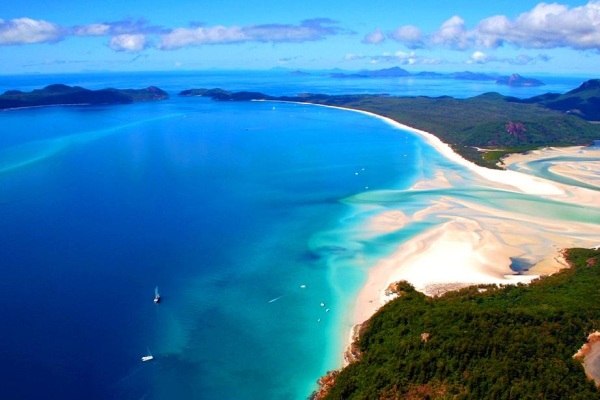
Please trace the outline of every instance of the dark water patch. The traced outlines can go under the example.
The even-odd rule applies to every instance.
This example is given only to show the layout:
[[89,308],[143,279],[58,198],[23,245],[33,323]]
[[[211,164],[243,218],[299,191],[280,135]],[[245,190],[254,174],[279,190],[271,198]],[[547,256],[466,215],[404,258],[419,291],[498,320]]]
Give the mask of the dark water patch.
[[511,260],[510,269],[512,270],[519,274],[527,272],[530,268],[534,266],[534,262],[533,264],[530,260],[524,258],[514,257],[509,259]]

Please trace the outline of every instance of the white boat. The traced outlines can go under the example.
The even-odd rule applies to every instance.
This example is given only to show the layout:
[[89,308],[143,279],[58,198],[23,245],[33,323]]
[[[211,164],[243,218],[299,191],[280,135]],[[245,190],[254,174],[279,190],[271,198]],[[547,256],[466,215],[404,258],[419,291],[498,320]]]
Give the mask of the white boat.
[[153,360],[153,358],[154,358],[149,349],[148,350],[148,355],[141,357],[141,360],[144,362]]
[[158,291],[158,287],[155,288],[155,292],[154,303],[156,304],[160,302],[161,298],[161,297]]

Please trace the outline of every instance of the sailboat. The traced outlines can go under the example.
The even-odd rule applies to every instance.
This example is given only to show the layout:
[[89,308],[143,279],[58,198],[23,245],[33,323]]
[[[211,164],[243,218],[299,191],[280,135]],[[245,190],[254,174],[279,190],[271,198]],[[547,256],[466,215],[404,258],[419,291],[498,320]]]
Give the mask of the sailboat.
[[149,349],[150,348],[147,348],[148,352],[148,355],[141,357],[141,360],[144,362],[153,360],[153,358],[154,358]]
[[157,304],[160,302],[161,298],[161,297],[158,291],[158,287],[156,287],[155,290],[154,303]]

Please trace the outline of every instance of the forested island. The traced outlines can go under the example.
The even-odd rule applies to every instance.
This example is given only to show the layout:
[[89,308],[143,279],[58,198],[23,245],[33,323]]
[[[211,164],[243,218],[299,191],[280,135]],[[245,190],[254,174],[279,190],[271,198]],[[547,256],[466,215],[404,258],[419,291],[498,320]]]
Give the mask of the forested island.
[[[448,73],[446,74],[425,71],[414,74],[400,67],[391,67],[391,68],[372,70],[363,70],[356,72],[333,72],[329,74],[329,77],[337,79],[348,79],[391,78],[405,77],[428,78],[440,78],[460,80],[487,81],[494,81],[498,84],[512,86],[541,86],[545,83],[537,79],[523,77],[518,74],[513,74],[509,76],[505,76],[494,74],[475,73],[468,71]],[[309,75],[300,71],[295,71],[290,74],[298,77],[300,74]]]
[[191,89],[180,92],[180,96],[206,96],[218,101],[240,101],[263,100],[286,101],[319,104],[367,111],[390,118],[401,123],[432,133],[451,146],[453,150],[467,159],[480,165],[492,168],[498,168],[497,164],[502,157],[510,153],[523,152],[544,146],[558,146],[589,145],[600,138],[600,126],[589,122],[600,120],[600,79],[586,81],[579,87],[564,94],[550,93],[526,99],[503,96],[497,93],[488,93],[466,99],[458,99],[446,96],[438,97],[400,97],[384,95],[345,95],[303,94],[296,96],[272,96],[257,92],[231,92],[221,89]]
[[168,94],[164,91],[158,88],[153,86],[143,89],[114,89],[110,88],[98,90],[93,90],[87,89],[77,86],[71,86],[60,84],[53,84],[40,89],[36,89],[30,92],[24,92],[17,90],[6,91],[4,94],[0,95],[0,109],[21,108],[28,107],[58,105],[76,105],[99,104],[127,104],[135,102],[160,100],[168,98]]
[[600,327],[600,250],[570,249],[563,253],[571,267],[527,285],[505,286],[481,285],[447,293],[439,297],[427,297],[405,282],[398,283],[395,289],[400,297],[384,305],[372,318],[361,326],[359,338],[352,351],[355,360],[342,370],[333,372],[321,379],[321,390],[313,395],[313,399],[599,399],[600,394],[593,381],[586,377],[581,361],[573,357],[586,341],[589,334]]

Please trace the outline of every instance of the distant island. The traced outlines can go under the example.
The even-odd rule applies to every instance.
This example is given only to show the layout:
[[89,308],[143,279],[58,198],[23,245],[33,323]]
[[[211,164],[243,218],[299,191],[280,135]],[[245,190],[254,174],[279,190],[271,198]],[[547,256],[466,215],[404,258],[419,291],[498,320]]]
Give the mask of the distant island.
[[[496,74],[491,74],[477,73],[468,71],[448,73],[446,74],[425,71],[414,74],[400,67],[391,67],[391,68],[375,70],[363,70],[356,72],[349,73],[345,72],[334,72],[329,74],[330,78],[341,79],[374,78],[407,77],[428,78],[442,78],[460,80],[487,81],[494,81],[498,84],[512,86],[541,86],[545,83],[538,79],[522,77],[520,74],[513,74],[509,76],[504,76]],[[300,71],[294,71],[289,75],[299,76],[300,74],[305,75],[309,74]]]
[[363,70],[356,73],[334,73],[330,74],[330,77],[335,78],[376,78],[391,77],[412,76],[411,73],[399,67],[392,67],[392,68],[376,70]]
[[514,74],[508,77],[501,77],[496,80],[496,83],[503,85],[514,86],[541,86],[545,84],[541,81],[536,79],[523,77],[518,74]]
[[16,90],[7,91],[0,96],[0,109],[20,108],[41,106],[58,105],[77,105],[100,104],[127,104],[142,101],[154,101],[168,98],[168,94],[162,90],[153,86],[143,89],[110,89],[93,90],[87,89],[77,86],[71,86],[60,84],[54,84],[29,92],[24,92]]
[[600,121],[600,79],[586,81],[578,88],[563,94],[551,93],[526,99],[504,96],[497,93],[488,93],[467,99],[456,99],[448,96],[438,97],[399,97],[384,95],[345,95],[303,94],[295,96],[272,96],[258,92],[231,92],[221,89],[191,89],[180,92],[179,96],[204,96],[219,101],[241,101],[262,100],[285,101],[326,105],[366,111],[391,118],[396,121],[434,134],[468,160],[487,167],[496,168],[502,157],[510,153],[527,151],[544,146],[558,146],[589,145],[600,138],[600,126],[589,121]]

